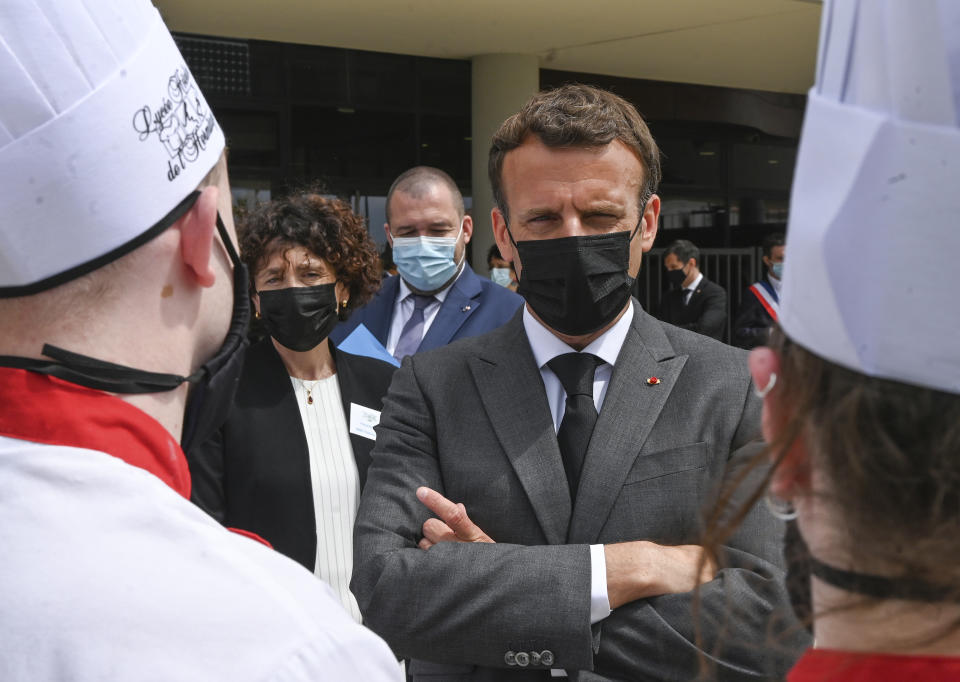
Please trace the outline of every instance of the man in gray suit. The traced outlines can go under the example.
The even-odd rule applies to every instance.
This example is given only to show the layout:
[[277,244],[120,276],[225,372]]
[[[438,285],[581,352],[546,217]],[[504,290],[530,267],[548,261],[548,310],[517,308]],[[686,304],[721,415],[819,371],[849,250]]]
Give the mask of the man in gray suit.
[[[698,334],[659,323],[628,296],[644,252],[653,246],[658,220],[659,153],[646,125],[631,105],[610,93],[584,86],[568,86],[535,96],[494,135],[489,166],[497,207],[491,213],[500,253],[515,263],[526,307],[499,330],[405,359],[386,398],[356,527],[353,589],[368,625],[384,637],[398,655],[410,658],[413,678],[458,680],[545,679],[564,673],[578,680],[687,680],[705,665],[707,679],[759,679],[782,676],[806,641],[792,626],[779,564],[781,527],[763,506],[752,508],[719,557],[702,557],[703,515],[758,451],[759,403],[752,395],[744,353]],[[693,619],[698,588],[700,619]]]

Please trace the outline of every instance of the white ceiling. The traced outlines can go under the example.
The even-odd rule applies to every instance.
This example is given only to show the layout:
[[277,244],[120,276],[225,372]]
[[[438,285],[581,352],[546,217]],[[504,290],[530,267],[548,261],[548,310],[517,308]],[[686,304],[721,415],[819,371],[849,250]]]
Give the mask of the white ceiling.
[[821,5],[814,0],[529,0],[207,0],[154,0],[172,30],[225,37],[258,39],[447,58],[467,58],[479,54],[516,53],[539,55],[542,68],[803,94],[812,85]]

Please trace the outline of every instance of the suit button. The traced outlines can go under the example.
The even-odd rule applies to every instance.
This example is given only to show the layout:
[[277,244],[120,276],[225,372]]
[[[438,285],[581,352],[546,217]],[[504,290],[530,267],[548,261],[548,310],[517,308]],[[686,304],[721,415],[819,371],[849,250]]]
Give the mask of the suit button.
[[530,664],[533,666],[537,666],[541,665],[541,655],[537,652],[533,651],[529,653],[530,657]]
[[516,661],[516,665],[523,667],[527,667],[530,662],[530,655],[526,652],[518,652],[515,657]]
[[507,651],[504,657],[505,663],[509,666],[513,666],[517,665],[516,654],[512,651]]
[[544,666],[551,667],[554,663],[554,654],[549,650],[545,650],[540,653],[540,661]]

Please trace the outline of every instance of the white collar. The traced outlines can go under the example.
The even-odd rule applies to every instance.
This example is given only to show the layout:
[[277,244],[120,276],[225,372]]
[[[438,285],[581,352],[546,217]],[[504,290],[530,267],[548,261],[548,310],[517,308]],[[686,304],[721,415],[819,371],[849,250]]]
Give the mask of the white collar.
[[692,283],[688,286],[684,288],[684,290],[691,291],[695,291],[703,279],[703,275],[701,271]]
[[[550,330],[532,315],[527,305],[523,308],[523,324],[538,368],[542,368],[551,360],[559,355],[576,351],[563,342]],[[625,312],[615,324],[581,351],[594,354],[612,366],[614,365],[631,326],[635,311],[631,299],[629,310]]]

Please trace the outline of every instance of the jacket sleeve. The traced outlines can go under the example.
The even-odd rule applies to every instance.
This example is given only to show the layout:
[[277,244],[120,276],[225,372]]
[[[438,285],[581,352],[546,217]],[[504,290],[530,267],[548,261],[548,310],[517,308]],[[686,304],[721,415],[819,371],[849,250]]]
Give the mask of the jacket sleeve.
[[592,635],[590,625],[590,561],[588,545],[530,546],[502,543],[494,544],[440,543],[426,551],[418,549],[422,525],[432,514],[416,499],[415,490],[423,485],[445,492],[436,449],[434,406],[419,386],[415,369],[421,356],[409,356],[396,374],[385,402],[355,528],[353,590],[363,614],[365,624],[386,639],[398,656],[448,663],[468,664],[506,668],[505,655],[509,650],[552,651],[556,668],[587,669],[592,667]]
[[224,454],[222,430],[218,430],[212,437],[205,442],[192,448],[186,455],[191,477],[191,501],[221,523],[225,523],[226,509],[224,482]]
[[[784,585],[781,542],[783,527],[761,503],[753,506],[732,536],[719,550],[720,569],[714,579],[692,592],[664,595],[623,605],[594,626],[598,647],[593,671],[601,679],[660,680],[705,679],[727,681],[782,679],[810,640],[794,619]],[[755,439],[759,424],[759,405],[747,386],[742,418],[734,437],[722,480],[715,485],[711,501],[733,485],[737,491],[725,507],[732,516],[762,482],[765,466],[748,467],[764,447]],[[582,680],[598,679],[587,674]]]

